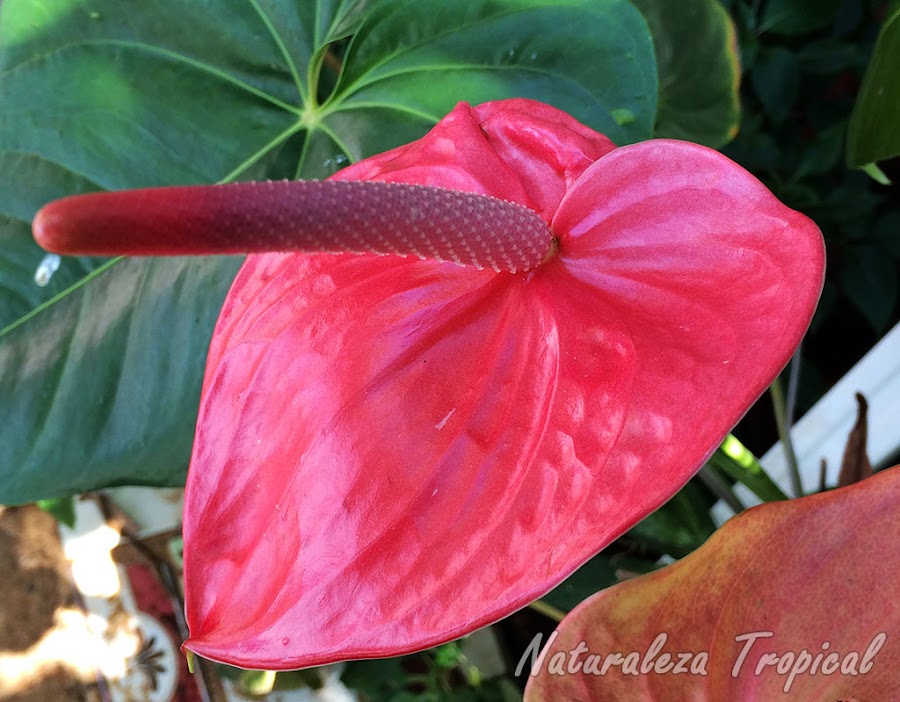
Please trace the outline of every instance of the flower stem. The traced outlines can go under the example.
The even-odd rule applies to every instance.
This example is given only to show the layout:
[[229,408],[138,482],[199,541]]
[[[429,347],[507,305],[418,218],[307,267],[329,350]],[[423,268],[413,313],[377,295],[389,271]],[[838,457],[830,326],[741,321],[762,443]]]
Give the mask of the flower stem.
[[802,497],[804,493],[797,460],[790,434],[790,427],[787,421],[785,399],[780,378],[776,378],[770,387],[770,392],[778,431],[788,468],[792,486],[792,491],[795,497]]
[[557,622],[561,622],[565,618],[566,614],[564,611],[540,599],[539,599],[529,603],[529,608],[534,610]]
[[698,472],[697,476],[715,496],[721,500],[736,514],[743,511],[745,507],[731,489],[726,481],[709,464],[705,464]]

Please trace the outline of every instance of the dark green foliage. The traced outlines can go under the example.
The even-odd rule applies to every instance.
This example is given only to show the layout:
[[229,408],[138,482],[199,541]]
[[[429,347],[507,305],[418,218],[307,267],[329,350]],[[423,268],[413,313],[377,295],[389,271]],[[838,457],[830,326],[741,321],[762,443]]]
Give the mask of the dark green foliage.
[[738,28],[743,74],[742,99],[743,119],[738,137],[723,151],[760,177],[785,203],[811,216],[825,233],[828,257],[826,286],[804,353],[807,360],[801,388],[801,406],[808,406],[857,361],[898,318],[899,224],[900,203],[896,190],[880,185],[860,171],[847,169],[844,159],[848,125],[876,38],[887,10],[887,2],[852,0],[822,2],[818,0],[732,0],[727,3]]

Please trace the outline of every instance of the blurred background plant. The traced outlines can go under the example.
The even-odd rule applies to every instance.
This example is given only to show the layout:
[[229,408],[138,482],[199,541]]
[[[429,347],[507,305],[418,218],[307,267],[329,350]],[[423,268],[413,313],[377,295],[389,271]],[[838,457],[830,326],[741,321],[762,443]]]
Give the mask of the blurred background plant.
[[[825,393],[898,319],[898,276],[900,257],[900,201],[897,190],[848,165],[847,142],[853,112],[879,31],[898,4],[880,1],[830,0],[824,2],[731,0],[725,3],[737,26],[742,66],[742,120],[739,134],[723,151],[754,173],[785,203],[808,214],[821,227],[826,241],[828,260],[825,288],[810,331],[804,343],[798,407],[800,414]],[[876,127],[855,125],[856,132],[868,128],[883,158],[897,155],[895,128],[884,115]],[[737,432],[757,452],[771,445],[773,422],[757,421],[753,426],[748,422]],[[896,45],[884,48],[886,65],[897,67]],[[891,179],[900,176],[896,162],[888,161],[882,170]]]

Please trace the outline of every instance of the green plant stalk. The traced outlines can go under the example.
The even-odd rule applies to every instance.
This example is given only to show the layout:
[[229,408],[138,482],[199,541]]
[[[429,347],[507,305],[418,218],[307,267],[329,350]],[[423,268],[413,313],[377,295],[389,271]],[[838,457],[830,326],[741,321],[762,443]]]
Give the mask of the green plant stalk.
[[785,398],[780,378],[776,378],[770,387],[770,391],[778,433],[782,444],[789,471],[793,493],[795,497],[802,497],[804,493],[796,456],[790,435],[790,428],[788,424],[786,415]]
[[708,465],[747,487],[760,499],[765,502],[784,500],[789,499],[776,483],[769,477],[753,454],[735,437],[730,433],[721,446],[708,461]]
[[706,463],[696,475],[713,494],[728,505],[736,515],[745,509],[745,507],[731,490],[729,486],[716,471],[711,468],[710,463]]
[[539,599],[529,603],[529,608],[530,608],[557,622],[562,622],[566,615],[566,612],[540,599]]

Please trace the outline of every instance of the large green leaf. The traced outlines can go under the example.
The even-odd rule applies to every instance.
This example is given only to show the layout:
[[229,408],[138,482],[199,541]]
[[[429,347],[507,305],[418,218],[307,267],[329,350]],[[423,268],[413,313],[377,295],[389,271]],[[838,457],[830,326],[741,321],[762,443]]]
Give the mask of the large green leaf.
[[655,131],[657,136],[688,140],[718,148],[729,142],[737,133],[740,120],[740,102],[739,93],[740,69],[735,27],[727,12],[718,0],[632,0],[648,22],[655,46],[659,79],[659,104]]
[[897,74],[897,68],[900,64],[900,9],[890,17],[881,30],[850,121],[847,144],[847,162],[852,167],[860,167],[900,155],[900,81]]
[[0,216],[0,329],[16,321],[44,302],[61,293],[88,273],[93,267],[93,259],[69,258],[62,262],[46,286],[40,287],[35,282],[35,275],[45,256],[45,252],[36,245],[30,234],[30,227],[24,222]]
[[325,121],[336,135],[353,134],[343,154],[351,159],[392,146],[391,134],[401,132],[411,137],[441,117],[461,97],[473,103],[504,97],[524,96],[537,98],[558,106],[623,145],[649,137],[656,105],[656,86],[652,47],[643,18],[626,2],[615,0],[507,0],[488,2],[465,0],[423,3],[418,0],[404,0],[382,4],[371,20],[363,25],[348,53],[336,94],[325,106]]
[[167,486],[183,482],[192,440],[204,360],[216,313],[240,260],[208,258],[201,260],[174,259],[149,262],[137,259],[109,262],[52,302],[5,331],[0,344],[0,396],[7,407],[0,428],[0,443],[4,453],[2,492],[4,501],[23,501],[91,489],[96,486],[132,482]]
[[0,223],[0,414],[11,419],[0,428],[0,502],[21,502],[122,483],[179,484],[187,466],[206,349],[217,312],[238,264],[235,259],[111,260],[64,260],[47,288],[38,288],[32,279],[43,254],[29,240],[26,223],[43,203],[69,193],[179,183],[203,183],[239,179],[327,176],[351,161],[417,138],[460,100],[475,102],[519,95],[555,104],[623,144],[649,137],[656,109],[656,74],[652,42],[642,16],[625,0],[450,0],[439,4],[390,0],[376,4],[360,0],[258,0],[210,5],[186,0],[151,0],[126,4],[118,0],[20,0],[0,6],[0,214],[8,218]]

